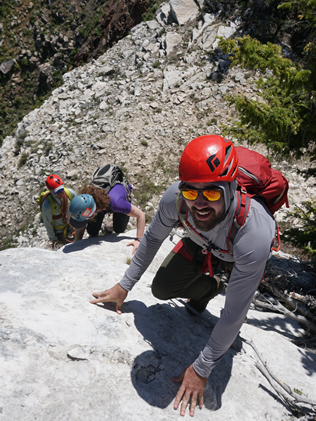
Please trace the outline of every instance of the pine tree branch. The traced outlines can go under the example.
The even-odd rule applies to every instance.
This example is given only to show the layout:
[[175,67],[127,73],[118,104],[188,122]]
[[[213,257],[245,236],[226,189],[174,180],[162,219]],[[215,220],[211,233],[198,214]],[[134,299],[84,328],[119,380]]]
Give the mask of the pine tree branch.
[[[288,385],[277,379],[275,375],[271,371],[268,366],[266,362],[264,362],[262,356],[252,341],[249,341],[243,338],[241,338],[245,343],[252,347],[259,359],[262,365],[256,363],[257,367],[267,379],[271,385],[280,396],[287,402],[292,406],[294,402],[295,403],[304,403],[310,405],[316,411],[316,401],[303,397],[292,390]],[[289,400],[289,398],[281,391],[273,385],[272,380],[273,380],[288,394],[295,400],[293,401]]]
[[[306,317],[312,321],[312,323],[316,324],[316,318],[308,309],[305,305],[298,301],[302,301],[301,297],[303,298],[303,296],[299,296],[300,295],[293,292],[291,292],[288,294],[280,292],[276,287],[269,283],[264,284],[272,293],[275,296],[281,300],[285,302],[294,310],[299,312]],[[311,303],[313,304],[313,300]],[[305,298],[306,300],[306,295]]]
[[290,318],[303,324],[307,327],[314,332],[316,332],[316,324],[309,321],[305,316],[297,315],[289,310],[285,307],[277,300],[273,297],[266,294],[264,295],[257,292],[254,297],[253,302],[256,305],[270,310],[279,312],[284,314]]

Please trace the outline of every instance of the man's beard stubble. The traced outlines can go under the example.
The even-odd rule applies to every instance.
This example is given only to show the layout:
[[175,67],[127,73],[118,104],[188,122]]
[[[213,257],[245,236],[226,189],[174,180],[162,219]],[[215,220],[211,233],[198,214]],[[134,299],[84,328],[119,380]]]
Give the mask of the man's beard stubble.
[[[197,209],[194,205],[191,210],[189,208],[189,212],[193,219],[196,228],[202,231],[209,231],[216,227],[224,218],[225,214],[225,212],[224,208],[220,211],[217,214],[214,209],[210,208],[204,209],[210,212],[210,216],[207,220],[203,221],[197,219],[195,213]],[[203,209],[199,209],[199,211],[203,211]]]

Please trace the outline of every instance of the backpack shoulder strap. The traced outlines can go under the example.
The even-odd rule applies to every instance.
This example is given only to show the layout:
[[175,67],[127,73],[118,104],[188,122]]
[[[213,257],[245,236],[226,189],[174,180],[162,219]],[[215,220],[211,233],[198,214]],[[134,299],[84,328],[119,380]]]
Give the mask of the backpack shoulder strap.
[[242,186],[240,191],[237,191],[237,204],[232,224],[229,234],[227,238],[227,250],[230,250],[232,252],[233,245],[235,237],[239,229],[243,226],[245,222],[250,208],[251,200],[252,195],[248,194]]
[[127,194],[126,200],[131,203],[132,201],[132,193],[129,187],[129,182],[128,184],[127,180],[125,176],[123,176],[123,181],[118,181],[114,182],[112,186],[109,186],[109,188],[107,192],[105,188],[105,190],[107,193],[108,194],[110,190],[118,184],[123,185],[125,187]]
[[176,201],[176,206],[178,214],[178,217],[181,221],[181,215],[183,218],[183,210],[184,202],[185,204],[183,197],[180,204],[180,195],[181,195],[180,191],[177,192]]
[[238,189],[237,194],[237,199],[238,201],[237,206],[234,217],[236,221],[235,224],[236,224],[238,228],[242,227],[244,224],[249,211],[251,200],[252,195],[248,194],[246,190],[242,186],[240,192]]
[[55,215],[56,209],[55,201],[53,199],[50,193],[45,197],[47,197],[47,201],[48,200],[51,207],[53,216]]
[[73,198],[73,197],[69,189],[65,187],[64,189],[67,195],[69,200],[71,201]]
[[37,202],[38,202],[40,206],[40,210],[42,211],[42,207],[45,200],[47,198],[50,196],[50,191],[48,191],[40,193],[39,198],[38,196]]

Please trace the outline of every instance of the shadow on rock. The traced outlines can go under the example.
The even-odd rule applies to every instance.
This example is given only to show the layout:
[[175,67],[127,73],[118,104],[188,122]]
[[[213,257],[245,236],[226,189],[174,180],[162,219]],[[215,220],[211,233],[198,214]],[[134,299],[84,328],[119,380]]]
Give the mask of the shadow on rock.
[[86,239],[80,240],[70,244],[62,248],[62,252],[65,253],[69,253],[78,251],[83,250],[90,246],[94,245],[98,245],[102,243],[102,242],[115,243],[121,242],[123,240],[128,240],[133,241],[135,237],[127,236],[121,236],[123,235],[118,236],[117,234],[110,234],[112,235],[107,235],[95,237],[90,237]]
[[280,316],[276,313],[271,313],[270,319],[267,318],[263,319],[256,319],[253,314],[247,318],[247,324],[255,327],[265,331],[270,331],[275,332],[293,341],[299,337],[303,334],[302,329],[297,323],[297,329],[292,321],[290,329],[289,325],[289,321],[284,317]]
[[316,354],[312,352],[306,352],[308,351],[302,352],[300,349],[301,358],[301,362],[309,376],[312,376],[316,369]]
[[[152,406],[165,408],[174,400],[181,383],[172,382],[171,377],[179,375],[184,370],[196,359],[207,342],[213,328],[200,318],[189,316],[183,307],[173,307],[171,303],[159,304],[148,307],[143,303],[138,301],[130,301],[125,305],[124,312],[133,312],[135,319],[135,326],[152,349],[144,352],[135,358],[131,375],[132,382],[139,396]],[[222,398],[231,374],[233,357],[241,348],[241,341],[235,341],[233,345],[216,368],[212,372],[204,392],[204,407],[214,411],[221,407]]]

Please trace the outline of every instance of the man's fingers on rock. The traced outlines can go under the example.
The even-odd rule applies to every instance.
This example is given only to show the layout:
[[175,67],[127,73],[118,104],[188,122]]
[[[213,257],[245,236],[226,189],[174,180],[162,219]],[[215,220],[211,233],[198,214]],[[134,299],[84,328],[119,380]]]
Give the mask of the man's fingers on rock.
[[197,393],[194,393],[191,398],[190,409],[190,416],[194,416],[195,408],[196,408],[197,398]]
[[100,303],[110,301],[107,297],[107,295],[101,296],[103,295],[99,296],[101,295],[96,295],[92,294],[97,298],[95,300],[91,300],[90,303],[97,304],[95,303]]
[[183,399],[181,404],[180,415],[183,416],[185,415],[185,412],[190,398],[189,398],[185,396]]
[[104,298],[98,298],[100,299],[90,300],[90,303],[95,304],[100,303],[105,301]]
[[92,295],[96,298],[100,298],[104,296],[105,296],[107,295],[103,292],[93,292]]
[[185,390],[185,389],[182,384],[176,396],[174,404],[174,409],[177,409],[184,394]]

